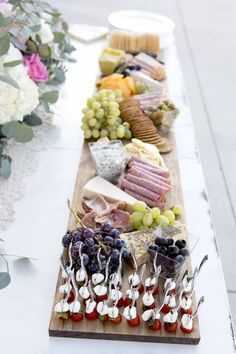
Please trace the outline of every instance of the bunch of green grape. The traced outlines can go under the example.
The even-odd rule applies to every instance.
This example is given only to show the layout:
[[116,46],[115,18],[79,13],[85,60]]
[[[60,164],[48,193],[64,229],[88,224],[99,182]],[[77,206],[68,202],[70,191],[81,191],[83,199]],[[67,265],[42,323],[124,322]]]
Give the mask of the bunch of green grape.
[[165,113],[173,110],[177,110],[177,109],[174,104],[168,101],[169,100],[163,100],[156,108],[152,107],[148,107],[147,111],[147,115],[151,118],[155,126],[160,126],[158,125],[162,124],[163,118]]
[[145,84],[141,82],[136,82],[135,85],[136,94],[140,94],[147,93],[151,92],[151,91],[146,84]]
[[107,137],[111,140],[121,139],[125,139],[130,140],[132,136],[129,123],[127,122],[123,122],[120,116],[119,103],[122,99],[120,90],[113,91],[109,89],[103,89],[96,94],[91,97],[87,99],[87,107],[82,110],[84,115],[82,119],[82,125],[81,127],[84,132],[85,139],[96,139],[104,137]]
[[165,210],[162,213],[158,207],[149,208],[145,203],[141,201],[134,202],[133,209],[135,211],[131,214],[131,218],[132,226],[134,230],[139,230],[153,228],[160,226],[165,227],[169,225],[178,226],[179,222],[176,217],[182,216],[183,210],[181,205],[175,205],[169,209]]

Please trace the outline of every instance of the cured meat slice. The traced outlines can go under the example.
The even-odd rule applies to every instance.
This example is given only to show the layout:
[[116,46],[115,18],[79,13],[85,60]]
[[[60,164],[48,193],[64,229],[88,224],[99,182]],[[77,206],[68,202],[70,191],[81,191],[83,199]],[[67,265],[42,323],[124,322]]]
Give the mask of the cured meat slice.
[[145,188],[149,189],[149,190],[159,194],[165,194],[168,192],[169,188],[164,187],[160,184],[162,183],[157,183],[152,181],[147,178],[142,178],[128,173],[126,176],[126,179],[136,184]]
[[168,178],[169,176],[169,172],[164,170],[158,169],[153,166],[153,167],[150,165],[143,164],[136,161],[131,161],[129,164],[129,166],[136,166],[146,170],[147,171],[149,171],[156,175],[166,177],[164,178]]
[[94,229],[96,228],[96,222],[95,217],[96,219],[96,213],[94,211],[90,211],[90,212],[85,214],[82,219],[82,222],[86,227]]
[[159,184],[167,189],[168,191],[171,190],[170,181],[161,176],[158,176],[148,172],[138,167],[132,166],[128,171],[128,173],[134,176],[135,176],[148,179],[149,180]]
[[[148,168],[154,170],[165,177],[169,177],[169,173],[168,170],[166,170],[159,166],[155,165],[152,164],[142,160],[134,156],[132,156],[130,162],[130,164],[134,164],[137,163],[141,165],[144,165],[148,170]],[[165,176],[164,175],[165,173]]]
[[109,221],[111,222],[113,227],[118,229],[122,229],[122,230],[127,232],[131,230],[132,230],[132,226],[129,213],[123,210],[119,209],[114,209],[107,215],[105,215],[101,217],[97,217],[96,220],[97,223],[101,223]]
[[143,196],[138,193],[133,191],[126,188],[125,187],[124,191],[135,198],[146,203],[149,207],[160,207],[158,208],[163,209],[165,205],[165,202],[159,201],[154,201],[148,198]]
[[83,200],[82,202],[82,206],[85,212],[93,211],[98,215],[106,214],[106,213],[110,211],[111,205],[111,204],[106,201],[103,196],[102,196],[98,194],[92,199]]
[[120,183],[122,189],[128,189],[132,191],[150,199],[154,201],[158,201],[160,197],[160,194],[157,193],[149,190],[149,189],[146,188],[138,185],[132,182],[131,182],[125,178]]

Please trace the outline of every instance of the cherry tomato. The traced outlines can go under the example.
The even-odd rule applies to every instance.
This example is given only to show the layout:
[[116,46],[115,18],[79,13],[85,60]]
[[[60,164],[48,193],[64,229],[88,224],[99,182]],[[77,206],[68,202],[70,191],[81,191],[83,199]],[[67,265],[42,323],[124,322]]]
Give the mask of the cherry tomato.
[[68,303],[70,303],[74,301],[75,297],[74,293],[72,292],[74,291],[70,291],[70,295],[68,299]]
[[96,294],[95,299],[95,301],[98,302],[96,303],[101,302],[107,299],[108,297],[108,295],[106,294],[102,296],[97,296]]
[[154,303],[149,306],[145,306],[143,303],[142,307],[143,311],[147,311],[146,310],[157,308],[156,307],[155,303]]
[[73,322],[80,322],[83,318],[83,316],[84,318],[83,313],[72,313],[71,316],[70,316]]
[[117,307],[119,308],[124,306],[124,299],[122,297],[118,300]]
[[181,313],[182,315],[187,314],[192,315],[192,308],[186,309],[181,308]]
[[114,324],[120,324],[122,320],[122,318],[121,314],[119,314],[116,319],[110,318],[108,319]]
[[153,291],[153,296],[157,295],[159,290],[158,291],[158,287],[156,286]]
[[193,329],[194,328],[190,329],[190,330],[183,327],[182,328],[182,324],[181,327],[180,327],[183,333],[188,334],[192,333]]
[[164,327],[166,331],[171,333],[176,332],[178,325],[178,321],[177,321],[173,323],[165,322],[164,323]]
[[138,288],[139,294],[142,294],[144,291],[144,285],[141,283]]
[[156,321],[155,319],[155,322],[149,326],[151,330],[152,329],[154,331],[160,330],[161,328],[161,322],[158,318]]
[[127,320],[127,324],[131,327],[136,327],[140,325],[140,318],[138,314],[135,319],[129,320]]
[[85,311],[85,316],[87,320],[96,320],[98,318],[98,314],[96,308],[90,313],[86,313]]
[[161,312],[166,314],[170,312],[170,307],[169,306],[165,304],[162,308],[161,311]]
[[107,314],[105,315],[100,315],[99,313],[99,318],[102,322],[106,322],[110,319],[109,318]]

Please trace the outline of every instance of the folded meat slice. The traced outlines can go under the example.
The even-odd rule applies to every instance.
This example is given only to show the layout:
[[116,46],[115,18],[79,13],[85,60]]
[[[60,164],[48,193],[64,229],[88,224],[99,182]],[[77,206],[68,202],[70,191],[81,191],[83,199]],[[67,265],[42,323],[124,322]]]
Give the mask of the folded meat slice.
[[146,177],[144,178],[133,175],[128,173],[126,176],[126,178],[127,180],[147,189],[156,193],[161,194],[166,194],[169,190],[169,186],[167,189],[166,187],[161,185],[161,183],[151,181],[151,180]]
[[83,199],[82,204],[82,206],[85,212],[93,211],[98,215],[106,214],[110,210],[111,204],[106,201],[103,196],[102,196],[98,194],[93,198],[91,199]]
[[125,178],[123,178],[120,183],[121,188],[123,189],[127,189],[139,194],[150,199],[154,201],[158,201],[160,197],[160,192],[159,194],[156,192],[150,191],[150,190],[146,188],[136,184],[130,181]]
[[100,224],[100,223],[107,222],[111,222],[113,227],[127,232],[132,230],[132,226],[129,213],[123,210],[119,209],[114,209],[108,214],[100,217],[96,217],[96,222]]
[[135,192],[129,189],[125,188],[124,191],[138,200],[145,202],[149,207],[160,207],[158,208],[163,209],[165,205],[165,200],[161,200],[155,201],[144,196],[139,194],[138,192]]
[[148,163],[136,157],[132,156],[130,161],[129,164],[130,166],[135,165],[139,166],[142,168],[144,168],[154,173],[162,176],[167,178],[169,177],[169,173],[168,170],[162,168],[162,167]]
[[169,190],[171,190],[170,180],[165,178],[165,177],[153,174],[151,172],[136,166],[131,166],[133,167],[129,168],[128,173],[138,177],[145,178],[149,179],[149,180],[159,184],[168,189]]
[[82,222],[86,227],[94,229],[96,228],[96,222],[95,217],[96,219],[96,213],[93,211],[91,211],[87,213],[83,216],[82,221]]

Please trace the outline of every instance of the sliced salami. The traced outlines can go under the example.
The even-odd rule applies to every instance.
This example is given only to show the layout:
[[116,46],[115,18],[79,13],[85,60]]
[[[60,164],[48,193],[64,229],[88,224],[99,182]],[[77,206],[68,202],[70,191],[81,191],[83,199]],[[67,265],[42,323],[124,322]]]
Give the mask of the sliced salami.
[[120,185],[122,189],[126,189],[125,188],[144,196],[154,201],[158,201],[159,200],[161,195],[146,188],[129,181],[125,178],[123,178]]
[[148,198],[143,196],[138,193],[133,191],[126,188],[125,187],[124,191],[138,200],[145,202],[149,207],[160,207],[158,208],[163,209],[165,205],[165,202],[158,201],[154,201]]
[[138,177],[145,178],[149,179],[149,180],[161,185],[163,187],[167,189],[168,191],[171,190],[170,181],[167,179],[161,176],[155,175],[148,171],[144,171],[146,170],[136,166],[132,166],[128,171],[128,173]]
[[169,188],[164,187],[160,184],[162,183],[157,183],[152,181],[146,177],[146,178],[139,177],[129,173],[126,175],[126,179],[138,185],[148,189],[153,192],[160,194],[165,194],[168,192]]

